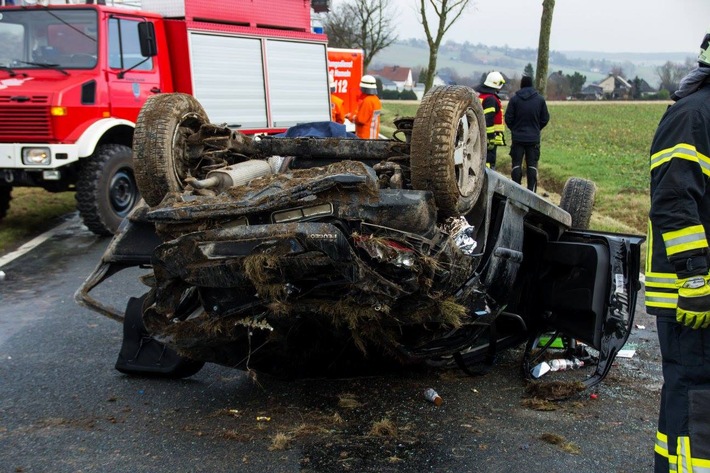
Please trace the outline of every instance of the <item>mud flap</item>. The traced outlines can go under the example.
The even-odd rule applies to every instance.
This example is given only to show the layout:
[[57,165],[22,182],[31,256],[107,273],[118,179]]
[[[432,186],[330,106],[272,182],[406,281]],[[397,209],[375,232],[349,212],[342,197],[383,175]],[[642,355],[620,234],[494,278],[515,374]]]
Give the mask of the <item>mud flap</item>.
[[198,372],[203,367],[204,362],[192,360],[179,355],[173,350],[152,338],[146,330],[142,320],[142,307],[146,295],[139,298],[130,298],[126,310],[123,326],[123,340],[120,352],[115,367],[119,371],[125,374],[152,377],[160,377],[176,379],[188,377]]

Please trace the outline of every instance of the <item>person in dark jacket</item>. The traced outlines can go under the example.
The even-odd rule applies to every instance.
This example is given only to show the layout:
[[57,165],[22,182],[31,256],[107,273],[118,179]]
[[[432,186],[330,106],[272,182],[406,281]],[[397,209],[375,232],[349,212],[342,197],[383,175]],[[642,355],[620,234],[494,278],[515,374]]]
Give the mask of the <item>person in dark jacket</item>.
[[645,303],[647,313],[655,315],[661,353],[664,382],[661,393],[658,427],[655,448],[655,473],[710,471],[710,262],[708,246],[710,225],[710,29],[702,42],[697,67],[681,80],[680,87],[671,97],[676,101],[666,111],[660,121],[652,142],[650,153],[650,205],[645,274]]
[[532,86],[532,78],[524,75],[521,80],[521,88],[510,100],[505,113],[505,122],[512,134],[512,143],[510,152],[512,169],[511,176],[516,183],[520,184],[522,180],[522,164],[524,156],[526,165],[527,188],[535,193],[537,182],[537,168],[540,156],[540,149],[541,131],[549,121],[549,115],[545,100]]

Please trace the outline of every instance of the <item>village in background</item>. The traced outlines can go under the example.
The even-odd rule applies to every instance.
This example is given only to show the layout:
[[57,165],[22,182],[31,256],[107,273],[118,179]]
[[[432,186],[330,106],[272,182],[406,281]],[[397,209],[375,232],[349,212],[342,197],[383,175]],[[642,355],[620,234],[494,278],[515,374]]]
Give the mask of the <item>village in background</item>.
[[[679,78],[696,65],[691,53],[645,53],[563,52],[551,51],[547,89],[547,100],[666,100],[677,87]],[[434,85],[465,85],[473,87],[481,83],[486,74],[494,69],[500,71],[506,79],[506,84],[501,92],[501,98],[506,99],[518,90],[521,76],[526,75],[534,76],[537,51],[533,49],[517,49],[504,46],[494,46],[448,41],[441,45]],[[427,44],[422,40],[411,39],[397,41],[376,54],[371,61],[367,73],[375,76],[380,87],[380,96],[384,99],[420,100],[424,93],[424,85],[419,76],[425,68],[428,53]]]

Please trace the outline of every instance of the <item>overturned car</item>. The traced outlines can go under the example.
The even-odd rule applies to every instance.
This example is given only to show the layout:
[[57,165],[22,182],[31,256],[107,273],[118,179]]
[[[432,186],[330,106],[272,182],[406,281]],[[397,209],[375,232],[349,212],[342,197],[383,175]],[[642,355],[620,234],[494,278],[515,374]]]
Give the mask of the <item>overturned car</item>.
[[[288,377],[342,373],[370,364],[405,364],[458,365],[467,370],[492,363],[497,350],[526,343],[524,362],[529,365],[554,340],[562,340],[570,354],[581,345],[593,351],[596,366],[584,385],[593,386],[604,377],[630,333],[637,297],[641,237],[586,230],[592,211],[595,187],[590,181],[572,177],[565,186],[559,207],[485,167],[486,143],[484,115],[476,93],[464,86],[435,87],[424,97],[415,117],[398,119],[393,140],[367,140],[326,136],[249,137],[224,126],[211,124],[199,103],[187,94],[159,94],[148,100],[139,115],[134,138],[134,168],[144,202],[126,219],[95,270],[75,294],[78,302],[124,323],[124,341],[115,367],[125,373],[179,377],[192,376],[206,361]],[[92,290],[126,268],[144,267],[145,294],[133,294],[124,311],[107,305],[94,297]],[[539,339],[545,334],[550,341],[540,349]]]

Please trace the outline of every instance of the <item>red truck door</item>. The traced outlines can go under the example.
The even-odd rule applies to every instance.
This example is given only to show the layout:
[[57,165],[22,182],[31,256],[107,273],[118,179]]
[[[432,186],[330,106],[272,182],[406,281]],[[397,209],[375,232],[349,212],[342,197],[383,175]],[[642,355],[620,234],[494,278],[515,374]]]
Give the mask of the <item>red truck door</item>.
[[138,31],[138,24],[143,20],[113,15],[108,20],[108,82],[111,98],[111,116],[135,121],[141,107],[150,95],[161,92],[160,87],[159,62],[154,58],[144,58],[141,53]]

